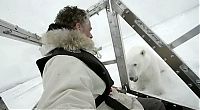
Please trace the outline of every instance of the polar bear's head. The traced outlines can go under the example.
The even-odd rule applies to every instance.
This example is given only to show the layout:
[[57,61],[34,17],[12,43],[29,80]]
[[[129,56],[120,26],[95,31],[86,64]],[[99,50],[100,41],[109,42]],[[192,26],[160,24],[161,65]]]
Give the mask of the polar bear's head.
[[151,57],[147,48],[145,47],[135,47],[131,48],[127,55],[127,71],[129,75],[130,80],[134,81],[135,83],[143,73],[145,70],[146,72],[146,70],[152,61],[151,62]]

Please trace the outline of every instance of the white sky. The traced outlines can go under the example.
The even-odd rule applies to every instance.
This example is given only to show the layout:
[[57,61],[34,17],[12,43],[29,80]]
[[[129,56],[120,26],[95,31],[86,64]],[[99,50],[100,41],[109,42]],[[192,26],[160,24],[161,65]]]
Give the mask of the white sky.
[[[38,99],[42,92],[41,83],[41,79],[37,77],[39,76],[39,72],[35,64],[36,60],[41,57],[41,56],[38,50],[39,47],[29,44],[18,41],[12,40],[2,37],[0,37],[0,49],[1,53],[0,56],[1,60],[0,69],[0,94],[4,99],[9,107],[10,108],[31,108]],[[199,24],[199,0],[141,0],[123,0],[126,5],[146,24],[163,40],[167,43],[171,42],[182,35],[190,30]],[[81,8],[87,9],[94,4],[98,2],[98,0],[59,0],[59,2],[56,0],[20,0],[16,1],[10,0],[0,0],[0,19],[4,20],[8,22],[16,25],[33,33],[40,35],[46,31],[49,24],[52,23],[56,15],[60,9],[67,5],[76,5]],[[90,19],[92,24],[93,29],[92,31],[94,38],[94,40],[97,46],[103,46],[103,50],[101,52],[103,56],[102,61],[112,60],[115,59],[114,55],[114,51],[110,51],[112,49],[110,33],[106,15],[105,10],[104,10],[99,13],[99,15],[95,15]],[[199,36],[195,36],[194,38],[180,46],[175,49],[174,50],[193,71],[199,76]],[[131,46],[138,45],[146,45],[142,39],[130,28],[127,23],[120,19],[121,31],[124,38],[124,43],[125,51],[129,49]],[[111,71],[111,75],[115,82],[115,86],[120,86],[120,82],[119,77],[116,71],[116,65],[111,65],[107,68]],[[6,91],[6,89],[10,89]]]

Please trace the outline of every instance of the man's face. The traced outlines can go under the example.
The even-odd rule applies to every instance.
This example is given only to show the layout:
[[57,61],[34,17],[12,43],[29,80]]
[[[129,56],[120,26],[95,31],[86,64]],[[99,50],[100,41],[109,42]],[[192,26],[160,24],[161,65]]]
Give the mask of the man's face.
[[93,37],[90,31],[92,30],[91,24],[89,20],[85,22],[86,23],[81,24],[80,29],[80,31],[84,33],[87,37],[92,38]]

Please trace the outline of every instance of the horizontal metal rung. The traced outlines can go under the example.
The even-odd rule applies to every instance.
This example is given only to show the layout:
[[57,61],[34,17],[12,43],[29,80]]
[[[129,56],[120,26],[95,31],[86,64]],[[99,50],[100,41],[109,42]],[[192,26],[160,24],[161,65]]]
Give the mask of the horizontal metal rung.
[[200,33],[200,25],[197,26],[191,30],[180,37],[172,42],[173,43],[168,44],[168,46],[172,49],[176,48],[177,47],[185,42],[189,40]]

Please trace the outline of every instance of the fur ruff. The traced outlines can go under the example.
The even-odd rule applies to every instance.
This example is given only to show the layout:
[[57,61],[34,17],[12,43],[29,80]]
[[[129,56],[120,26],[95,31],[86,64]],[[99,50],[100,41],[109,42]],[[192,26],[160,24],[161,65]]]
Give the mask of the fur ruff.
[[41,39],[43,44],[41,49],[40,49],[43,55],[47,54],[50,51],[55,48],[59,47],[63,47],[65,50],[72,51],[72,52],[81,49],[83,49],[93,54],[97,53],[97,49],[94,47],[94,43],[91,38],[86,37],[86,35],[82,33],[81,32],[76,30],[59,29],[57,30],[48,31],[47,33],[43,34],[42,39]]

